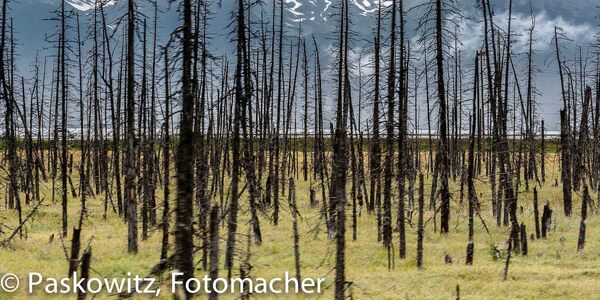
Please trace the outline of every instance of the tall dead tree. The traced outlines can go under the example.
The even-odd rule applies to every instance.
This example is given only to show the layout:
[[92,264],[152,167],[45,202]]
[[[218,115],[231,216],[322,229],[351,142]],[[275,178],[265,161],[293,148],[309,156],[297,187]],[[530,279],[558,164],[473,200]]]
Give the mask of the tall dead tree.
[[[374,44],[374,74],[373,101],[372,126],[372,136],[370,142],[370,147],[371,145],[369,160],[370,158],[370,192],[369,197],[370,201],[367,206],[368,212],[373,212],[377,203],[380,211],[381,199],[381,194],[378,192],[381,188],[381,181],[380,177],[381,171],[381,150],[379,129],[380,125],[380,113],[379,109],[380,101],[380,90],[381,36],[381,2],[379,2],[377,12],[377,26]],[[378,226],[377,230],[381,232],[380,223],[380,214],[378,214]]]
[[[233,126],[231,146],[231,151],[233,154],[230,190],[229,208],[228,217],[228,226],[227,241],[225,259],[225,266],[228,271],[228,279],[232,276],[234,254],[235,250],[236,240],[239,204],[239,188],[241,163],[240,150],[240,130],[245,100],[244,88],[242,80],[244,66],[245,40],[245,27],[244,22],[245,16],[244,14],[245,4],[243,0],[238,0],[236,19],[237,23],[236,34],[237,40],[235,80],[235,99],[233,117]],[[273,194],[278,195],[278,191],[276,188]],[[277,174],[274,179],[277,180]]]
[[[198,1],[196,7],[195,32],[196,37],[193,48],[194,52],[193,81],[193,92],[196,97],[195,109],[196,113],[194,125],[195,137],[195,151],[194,160],[195,176],[194,180],[196,204],[199,208],[198,221],[199,236],[202,241],[202,260],[203,268],[207,270],[208,264],[208,246],[209,242],[208,229],[208,220],[210,212],[211,203],[208,190],[210,170],[209,162],[210,146],[210,136],[212,128],[209,120],[208,129],[206,126],[208,94],[208,70],[207,61],[208,57],[207,42],[207,19],[209,12],[207,3],[202,1]],[[196,66],[200,62],[200,67]]]
[[283,107],[284,83],[283,85],[284,75],[283,57],[284,29],[284,0],[279,0],[279,26],[280,26],[278,34],[278,61],[277,84],[277,114],[275,127],[275,131],[273,135],[273,141],[274,153],[273,151],[274,168],[272,174],[270,174],[270,178],[272,186],[271,191],[273,194],[273,224],[278,226],[279,216],[279,184],[280,162],[280,134],[281,118]]
[[303,126],[303,131],[304,135],[302,151],[303,155],[302,169],[304,181],[308,181],[308,156],[307,152],[308,142],[308,112],[309,92],[309,83],[308,78],[309,74],[308,67],[308,62],[306,46],[306,40],[304,37],[302,40],[302,48],[303,70],[304,70],[303,75],[304,97],[304,103]]
[[67,189],[68,180],[67,167],[67,159],[68,155],[67,142],[67,136],[68,134],[67,129],[68,125],[67,110],[67,85],[66,64],[67,66],[66,57],[66,22],[65,1],[61,1],[61,11],[60,15],[61,23],[61,32],[59,42],[60,62],[59,66],[60,70],[60,75],[61,121],[61,178],[62,186],[61,184],[62,192],[62,235],[67,236],[67,214],[68,216],[67,207],[68,196]]
[[138,249],[137,207],[136,184],[136,149],[135,126],[135,54],[134,50],[135,36],[135,0],[128,0],[127,35],[127,52],[126,56],[127,66],[127,75],[126,124],[127,132],[126,137],[125,170],[126,174],[125,179],[125,200],[127,208],[128,238],[128,253],[137,253]]
[[347,109],[348,99],[344,99],[348,92],[344,90],[349,88],[346,83],[347,77],[345,77],[348,73],[343,71],[347,68],[348,28],[348,0],[341,1],[340,26],[340,30],[338,72],[338,83],[336,117],[336,123],[333,138],[332,185],[334,192],[334,201],[336,209],[336,226],[335,230],[336,248],[335,287],[335,300],[341,300],[345,299],[346,274],[345,273],[346,247],[345,242],[346,224],[345,208],[346,202],[346,183],[348,160],[346,128],[347,122]]
[[[491,124],[489,125],[491,133],[488,139],[489,145],[496,145],[499,140],[498,133],[497,102],[499,71],[495,38],[495,26],[493,20],[493,15],[490,8],[489,0],[483,0],[482,7],[484,22],[484,39],[487,85],[489,90],[488,94],[489,110],[490,110],[488,120]],[[492,202],[492,210],[497,219],[497,225],[500,226],[500,221],[501,201],[497,199],[496,174],[497,148],[490,146],[488,163],[486,166],[489,176]],[[491,31],[491,34],[487,33]],[[492,70],[492,64],[494,67]]]
[[[177,187],[175,237],[175,268],[184,274],[180,277],[184,282],[193,277],[194,270],[193,255],[193,229],[192,225],[193,205],[193,175],[194,135],[193,131],[194,111],[194,96],[192,86],[191,72],[192,60],[192,43],[194,42],[192,34],[192,7],[191,0],[184,0],[183,3],[182,48],[182,77],[181,81],[182,107],[179,130],[179,143],[177,147],[176,160],[176,181]],[[184,293],[189,296],[187,289]]]
[[392,179],[394,155],[394,145],[393,141],[394,135],[394,103],[395,97],[396,75],[395,64],[396,66],[396,23],[397,1],[394,0],[392,6],[390,34],[390,53],[387,86],[387,114],[386,129],[387,133],[386,140],[386,152],[384,176],[384,183],[382,215],[382,231],[383,243],[388,251],[388,268],[391,268],[391,256],[392,228],[391,203]]
[[[82,210],[81,217],[86,213],[86,196],[87,196],[85,175],[86,177],[85,164],[86,159],[85,150],[85,136],[84,113],[85,105],[84,107],[83,86],[83,71],[81,41],[80,29],[79,14],[77,14],[77,31],[78,57],[79,73],[80,83],[79,88],[80,122],[80,143],[81,159],[79,177],[80,175],[80,192],[81,210]],[[79,225],[82,221],[80,218]]]
[[[157,174],[156,170],[159,165],[158,157],[155,153],[156,139],[155,141],[156,127],[156,101],[157,97],[156,86],[157,52],[157,37],[158,9],[158,5],[154,4],[154,17],[153,40],[151,76],[150,81],[151,87],[149,117],[150,118],[148,126],[149,130],[149,136],[147,152],[146,154],[149,158],[147,162],[148,174],[149,179],[147,183],[149,191],[148,201],[149,211],[148,210],[150,225],[154,227],[157,223],[157,209],[156,200],[157,178]],[[110,84],[109,86],[109,95],[112,94]]]
[[399,114],[398,133],[398,164],[397,171],[398,193],[398,208],[397,229],[399,233],[399,258],[404,259],[406,255],[405,210],[405,181],[406,181],[408,165],[410,161],[407,144],[408,104],[407,89],[408,83],[407,72],[405,67],[404,22],[404,15],[403,0],[399,0],[400,38],[400,50],[399,59],[400,63],[399,74],[399,105],[398,110]]
[[163,130],[162,152],[163,188],[163,206],[161,226],[162,228],[161,256],[161,261],[167,258],[169,238],[169,220],[170,180],[170,120],[170,94],[168,45],[164,47],[164,78],[165,84],[164,88],[165,96],[165,101],[164,110],[165,114]]
[[5,63],[6,52],[6,32],[7,22],[8,0],[3,0],[2,5],[2,19],[0,47],[0,77],[2,88],[2,93],[5,103],[5,126],[4,131],[7,150],[6,153],[6,159],[9,165],[8,208],[17,210],[19,214],[19,221],[21,221],[21,206],[18,188],[18,174],[16,140],[14,129],[14,97],[10,79],[9,71],[10,65]]
[[153,188],[151,185],[151,180],[149,172],[149,165],[152,160],[151,159],[149,151],[150,146],[148,143],[148,111],[147,104],[148,100],[147,91],[147,73],[146,69],[147,63],[147,23],[145,17],[143,21],[142,64],[141,98],[140,109],[141,114],[139,121],[141,125],[140,127],[142,142],[140,154],[142,155],[141,162],[141,180],[140,184],[142,205],[141,204],[142,232],[141,237],[143,242],[148,239],[149,213],[150,192]]
[[561,175],[563,186],[563,205],[565,216],[570,216],[572,212],[572,166],[571,168],[572,159],[570,155],[571,151],[571,134],[570,129],[569,106],[568,107],[569,97],[565,88],[562,62],[559,45],[559,31],[557,27],[554,28],[554,36],[555,48],[560,80],[563,103],[563,110],[561,110],[560,118],[561,130]]
[[[469,153],[467,175],[468,196],[469,234],[466,256],[466,265],[473,265],[474,247],[474,215],[477,202],[477,197],[474,184],[475,168],[475,125],[475,115],[471,115],[470,130],[470,138]],[[475,108],[475,106],[478,88],[478,80],[474,80],[473,97],[473,107]],[[475,74],[479,74],[479,66],[478,62],[479,58],[479,53],[477,53],[475,60]],[[474,108],[473,112],[476,113]]]
[[441,184],[440,188],[441,202],[440,233],[449,233],[450,207],[450,195],[448,183],[449,171],[448,135],[447,124],[447,109],[444,72],[443,30],[442,7],[442,0],[436,0],[435,5],[435,45],[436,57],[437,79],[439,133],[439,138],[437,154],[439,157],[440,165],[439,163]]
[[[238,19],[238,36],[238,50],[242,52],[238,54],[238,59],[241,59],[242,69],[238,75],[243,77],[240,79],[239,96],[238,93],[238,87],[236,86],[236,97],[239,97],[241,109],[240,121],[244,145],[243,153],[246,178],[249,191],[249,199],[251,218],[252,231],[255,243],[259,246],[262,242],[262,237],[258,212],[258,203],[260,183],[256,180],[255,160],[253,146],[253,139],[251,123],[252,123],[252,111],[250,106],[252,97],[252,90],[250,58],[248,51],[248,44],[246,34],[250,31],[245,22],[245,17]],[[243,16],[243,5],[240,10]],[[237,79],[236,77],[236,84],[238,84]]]
[[[506,47],[506,61],[504,77],[504,95],[502,98],[501,93],[497,93],[498,105],[499,142],[498,146],[501,190],[503,192],[505,203],[505,225],[508,223],[507,216],[509,216],[511,224],[511,237],[509,241],[514,244],[513,251],[520,251],[519,238],[520,226],[517,219],[517,198],[515,192],[515,188],[513,185],[513,172],[512,163],[510,159],[510,149],[507,135],[508,111],[508,89],[510,58],[511,52],[510,48],[511,36],[512,10],[512,0],[509,0],[509,17],[507,38]],[[500,75],[496,79],[499,83],[501,80]]]
[[[110,107],[112,126],[112,140],[113,176],[115,184],[115,191],[117,202],[117,211],[120,216],[124,216],[123,207],[122,183],[121,178],[122,174],[121,163],[121,112],[121,100],[120,93],[121,87],[120,71],[119,74],[118,85],[119,95],[115,95],[115,91],[112,78],[113,70],[113,55],[112,51],[107,51],[108,65],[108,80],[105,80],[107,85],[110,103]],[[106,18],[103,5],[100,5],[99,9],[101,14],[104,42],[106,49],[111,49],[111,41],[110,36],[108,33],[108,26],[106,22]]]
[[[528,163],[526,166],[527,171],[525,175],[526,184],[529,180],[534,179],[534,174],[537,178],[536,148],[534,143],[535,139],[535,112],[534,114],[535,102],[533,96],[534,92],[533,81],[534,72],[533,65],[533,56],[534,52],[533,47],[533,38],[535,27],[535,18],[532,11],[532,24],[529,30],[528,53],[527,59],[528,63],[527,74],[527,105],[525,115],[526,129],[528,141],[529,154]],[[539,163],[544,166],[544,160]]]
[[592,175],[587,173],[586,163],[589,131],[588,126],[588,122],[591,102],[592,92],[591,88],[588,85],[585,90],[579,130],[579,136],[575,153],[575,157],[573,163],[573,185],[577,191],[582,181],[584,183],[586,179],[586,175]]

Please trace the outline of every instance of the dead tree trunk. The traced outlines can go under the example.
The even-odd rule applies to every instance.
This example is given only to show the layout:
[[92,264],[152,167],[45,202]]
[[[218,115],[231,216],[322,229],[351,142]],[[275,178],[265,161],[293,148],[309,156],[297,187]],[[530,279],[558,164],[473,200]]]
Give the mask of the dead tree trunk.
[[578,252],[583,250],[585,246],[586,230],[587,207],[589,199],[590,199],[589,190],[587,184],[584,184],[584,188],[582,201],[581,214],[581,219],[579,231],[578,240],[577,250]]
[[342,75],[348,73],[343,71],[347,66],[346,56],[348,29],[348,4],[347,0],[343,0],[341,4],[340,25],[340,45],[338,77],[340,81],[338,83],[336,121],[333,144],[332,179],[332,186],[335,192],[335,202],[336,214],[336,251],[335,284],[335,300],[341,300],[345,299],[345,289],[346,283],[345,270],[346,248],[345,250],[346,217],[345,213],[346,197],[346,175],[348,163],[347,154],[346,130],[347,120],[347,99],[343,99],[349,91],[344,91],[348,86],[345,84],[347,79]]
[[417,245],[417,268],[422,271],[423,249],[424,227],[423,215],[424,209],[424,177],[422,173],[419,176],[419,187],[418,210]]
[[289,177],[289,187],[288,202],[292,215],[292,225],[294,241],[294,254],[296,274],[296,278],[300,283],[301,277],[300,249],[300,237],[298,227],[298,209],[296,199],[296,191],[293,177]]
[[[239,155],[240,151],[240,130],[242,119],[242,113],[244,101],[242,98],[245,98],[242,83],[242,74],[243,68],[245,31],[244,26],[244,0],[238,0],[237,25],[237,58],[235,76],[235,102],[233,120],[233,131],[231,151],[233,155],[230,190],[230,198],[228,216],[228,229],[226,250],[225,265],[228,271],[228,279],[232,276],[234,254],[235,250],[238,213],[239,207],[239,199],[238,199],[240,175],[241,159]],[[276,188],[273,193],[278,197],[278,191]],[[277,180],[277,174],[274,179]]]
[[566,216],[570,216],[572,212],[572,198],[571,175],[571,160],[570,153],[571,155],[570,136],[571,136],[570,129],[570,125],[568,120],[566,111],[564,109],[560,111],[561,129],[561,173],[563,188],[563,202],[564,212]]
[[398,210],[397,229],[399,233],[399,258],[402,259],[406,257],[405,209],[405,183],[407,175],[408,163],[410,160],[408,151],[406,134],[407,135],[408,114],[407,109],[408,105],[407,88],[407,83],[408,79],[406,75],[405,61],[404,36],[404,19],[403,0],[399,0],[400,29],[400,52],[399,59],[400,63],[399,80],[399,105],[398,109],[400,118],[399,122],[398,139],[398,166],[397,170],[398,196]]
[[394,145],[393,141],[394,133],[394,103],[396,72],[395,68],[396,60],[395,56],[396,48],[396,23],[397,1],[394,0],[392,7],[392,17],[390,31],[391,31],[390,38],[390,54],[388,76],[387,103],[386,140],[386,151],[384,181],[384,189],[382,215],[382,230],[383,244],[388,250],[388,268],[391,268],[391,258],[390,254],[392,238],[392,231],[391,200],[394,154]]
[[[252,111],[250,105],[252,95],[250,61],[246,36],[246,31],[251,31],[246,29],[245,19],[243,16],[243,5],[240,12],[242,16],[238,21],[238,38],[238,51],[242,51],[238,55],[238,59],[242,59],[241,73],[236,75],[243,76],[243,82],[237,78],[242,86],[239,87],[239,103],[241,111],[240,122],[244,144],[243,154],[246,179],[249,191],[249,200],[251,216],[252,233],[256,244],[259,245],[262,243],[262,237],[258,215],[258,208],[257,201],[259,197],[259,192],[260,184],[256,179],[255,162],[252,132],[250,124],[252,123],[251,116]],[[236,94],[238,89],[236,85]]]
[[71,245],[71,251],[69,263],[69,268],[68,275],[69,277],[73,276],[73,273],[76,272],[78,264],[79,264],[79,253],[81,244],[80,240],[81,232],[81,228],[73,228],[73,233]]
[[127,144],[125,167],[126,172],[125,181],[125,201],[127,205],[128,241],[128,253],[137,253],[138,249],[137,207],[136,194],[136,168],[135,164],[136,156],[135,123],[135,59],[134,55],[135,21],[135,5],[134,0],[128,0],[127,58],[127,116],[126,114],[127,132],[126,140]]
[[541,231],[541,235],[543,239],[546,239],[547,235],[547,231],[548,232],[550,228],[553,210],[550,208],[549,203],[546,203],[546,204],[543,209],[542,220],[541,218],[542,224]]
[[[90,273],[91,266],[92,250],[90,247],[88,250],[83,253],[81,260],[81,271],[80,278],[82,279],[81,286],[86,287],[87,283]],[[77,300],[83,300],[85,299],[87,294],[85,290],[84,292],[79,291],[77,296]]]
[[[210,251],[209,258],[210,256],[209,277],[211,282],[217,279],[219,275],[219,224],[220,220],[219,216],[220,212],[219,205],[213,205],[211,210],[210,217],[209,235],[210,235]],[[209,295],[209,300],[218,299],[218,294],[211,292]]]
[[520,235],[521,249],[521,253],[523,256],[527,256],[528,254],[528,246],[526,228],[526,226],[523,222],[520,227]]
[[[474,247],[474,214],[477,202],[477,197],[475,189],[474,180],[475,171],[474,167],[475,159],[475,115],[471,114],[470,127],[471,128],[468,164],[467,176],[468,194],[469,234],[468,244],[466,252],[466,265],[473,265]],[[475,106],[478,88],[478,80],[474,80],[473,97],[473,106]],[[477,54],[475,60],[475,74],[478,74],[478,62],[479,54]]]
[[541,122],[541,141],[540,148],[541,146],[540,155],[540,167],[541,183],[545,183],[546,174],[545,167],[546,160],[545,139],[545,124],[543,119]]
[[579,133],[579,137],[578,142],[575,153],[575,157],[573,169],[573,185],[576,190],[578,190],[581,182],[586,180],[586,175],[591,175],[587,172],[586,164],[588,140],[588,136],[589,132],[588,127],[588,117],[590,109],[591,100],[592,92],[590,87],[588,86],[585,90],[584,100],[582,109]]
[[436,23],[435,34],[437,77],[437,87],[439,111],[439,140],[437,156],[441,157],[439,166],[441,183],[440,189],[441,201],[440,233],[444,234],[449,232],[450,210],[450,194],[448,185],[449,169],[449,160],[447,134],[447,109],[443,58],[444,60],[443,39],[442,4],[442,0],[436,0],[435,5]]
[[[181,82],[182,102],[182,110],[180,122],[179,142],[176,155],[176,177],[177,189],[176,212],[175,245],[175,268],[183,273],[181,280],[185,281],[193,277],[194,270],[193,253],[193,229],[192,225],[193,205],[193,175],[194,137],[193,128],[194,96],[192,86],[191,74],[192,58],[192,45],[193,41],[192,32],[192,11],[191,0],[183,0],[182,53],[182,78]],[[185,291],[187,297],[189,291]]]
[[534,187],[534,204],[533,202],[534,208],[535,230],[536,234],[536,239],[539,239],[540,237],[540,232],[539,215],[539,211],[538,196],[537,187]]
[[59,47],[60,51],[60,72],[61,78],[60,80],[61,84],[60,88],[61,94],[61,178],[62,186],[61,184],[62,192],[62,232],[63,236],[67,236],[67,196],[68,198],[67,189],[68,180],[67,167],[67,159],[68,155],[67,142],[67,100],[66,63],[66,51],[65,40],[66,28],[65,1],[61,1],[61,28],[60,43]]
[[164,107],[165,115],[162,151],[163,151],[162,165],[163,171],[163,208],[161,225],[162,229],[161,256],[161,261],[167,258],[169,239],[169,216],[170,184],[170,125],[170,95],[169,72],[169,59],[168,44],[164,49],[164,58],[165,68],[164,72],[165,86],[165,109]]

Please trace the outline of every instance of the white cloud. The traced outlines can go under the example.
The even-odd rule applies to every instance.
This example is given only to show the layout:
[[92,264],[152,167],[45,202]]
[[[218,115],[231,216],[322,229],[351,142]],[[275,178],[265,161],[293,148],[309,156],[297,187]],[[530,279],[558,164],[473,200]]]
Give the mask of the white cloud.
[[[553,46],[552,41],[554,34],[554,26],[559,27],[563,29],[563,33],[576,44],[584,45],[594,40],[594,26],[588,22],[578,23],[560,17],[551,18],[546,11],[535,13],[535,19],[534,42],[533,46],[534,50],[539,51],[551,50]],[[463,49],[469,52],[474,52],[481,47],[483,40],[483,23],[479,20],[463,19],[460,25],[461,29],[460,35],[460,39],[463,45]],[[528,34],[532,24],[531,15],[518,12],[513,12],[511,26],[513,37],[514,52],[524,52],[527,50],[528,38]],[[508,11],[504,11],[494,16],[494,21],[496,26],[504,31],[508,28]]]

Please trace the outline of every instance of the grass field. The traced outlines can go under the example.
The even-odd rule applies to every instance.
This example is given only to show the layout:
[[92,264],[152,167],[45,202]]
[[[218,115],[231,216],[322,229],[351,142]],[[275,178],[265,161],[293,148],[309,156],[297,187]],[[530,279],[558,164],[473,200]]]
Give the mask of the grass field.
[[[351,283],[348,294],[357,299],[456,299],[456,289],[459,284],[461,299],[600,299],[600,220],[597,215],[589,214],[587,224],[587,243],[584,251],[576,252],[579,225],[580,193],[574,193],[574,216],[566,219],[562,211],[562,192],[560,187],[551,186],[558,173],[558,168],[548,161],[546,184],[539,188],[540,207],[548,201],[553,209],[553,229],[546,240],[529,240],[529,253],[528,257],[514,256],[510,264],[509,281],[502,281],[505,259],[497,260],[492,250],[495,245],[504,257],[509,228],[496,226],[489,204],[489,189],[483,175],[476,185],[482,207],[482,215],[491,231],[488,235],[479,219],[475,219],[475,253],[473,266],[464,265],[467,242],[467,204],[458,205],[458,186],[454,182],[450,234],[443,236],[434,231],[433,220],[427,223],[424,242],[424,269],[420,272],[416,267],[416,213],[407,228],[407,259],[401,260],[395,257],[393,270],[388,270],[386,249],[377,241],[376,217],[363,211],[358,220],[358,238],[353,242],[350,219],[351,209],[348,205],[347,256],[347,278]],[[140,241],[140,251],[135,256],[127,253],[127,225],[115,214],[111,213],[103,220],[103,196],[88,199],[89,216],[84,223],[81,240],[84,247],[90,240],[93,251],[92,262],[92,275],[99,277],[122,277],[129,273],[144,275],[159,261],[161,234],[159,229],[152,230],[148,241]],[[68,265],[59,234],[61,225],[60,202],[52,203],[50,190],[46,186],[43,206],[26,227],[25,238],[16,237],[10,247],[0,248],[0,273],[16,273],[24,285],[27,272],[39,272],[48,277],[66,277]],[[331,299],[333,294],[335,243],[327,238],[324,224],[320,224],[319,207],[309,207],[309,183],[297,179],[297,191],[300,219],[302,277],[325,277],[325,291],[319,295],[285,295],[286,299],[314,298]],[[287,200],[282,199],[283,210],[279,226],[274,227],[265,214],[260,216],[263,233],[263,244],[259,246],[252,245],[252,275],[267,278],[282,277],[285,272],[294,273],[292,225]],[[527,225],[528,237],[534,230],[532,191],[526,192],[522,185],[519,196],[519,204],[524,210],[518,213],[519,220]],[[244,253],[249,213],[244,205],[240,213],[243,225],[239,229],[237,266]],[[0,222],[5,225],[0,239],[4,239],[18,223],[16,213],[3,207],[0,211]],[[50,297],[41,291],[29,295],[23,287],[11,294],[0,291],[0,299],[45,299]],[[79,199],[69,199],[69,228],[73,227],[79,215]],[[224,250],[226,227],[221,227],[221,250]],[[99,294],[94,299],[114,299],[116,295]],[[279,299],[282,295],[260,295],[262,299]],[[449,265],[443,261],[446,254],[452,257],[453,263]],[[170,293],[163,292],[160,297],[166,299],[173,297]],[[56,298],[74,299],[74,295],[54,296]],[[239,295],[222,295],[223,299],[234,299]],[[207,273],[199,268],[195,276],[200,277]],[[428,201],[429,180],[426,184],[426,205]],[[425,220],[431,219],[432,211],[426,211]],[[63,243],[69,247],[70,235]],[[30,210],[30,206],[24,208],[24,216]],[[165,280],[163,289],[168,290],[168,284]],[[56,237],[49,243],[51,234]],[[160,192],[157,201],[162,202]],[[596,200],[596,192],[591,197]]]

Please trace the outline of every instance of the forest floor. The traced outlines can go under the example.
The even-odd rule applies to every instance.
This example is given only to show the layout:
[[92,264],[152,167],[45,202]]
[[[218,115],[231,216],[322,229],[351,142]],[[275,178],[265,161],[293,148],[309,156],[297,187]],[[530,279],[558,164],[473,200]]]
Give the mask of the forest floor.
[[[459,204],[459,186],[456,182],[451,185],[453,196],[450,234],[442,235],[434,227],[431,210],[425,213],[426,226],[424,242],[424,268],[420,272],[416,267],[416,210],[407,228],[407,259],[398,259],[398,236],[394,234],[394,269],[388,270],[387,250],[377,240],[377,218],[363,210],[358,219],[357,241],[352,240],[351,209],[348,205],[346,278],[351,283],[348,294],[358,299],[455,299],[458,284],[461,299],[600,299],[600,217],[589,212],[587,224],[587,243],[584,251],[576,252],[580,219],[581,193],[574,193],[574,216],[565,218],[562,206],[562,189],[553,185],[560,169],[549,161],[546,182],[539,190],[540,210],[547,201],[554,211],[552,228],[546,240],[529,240],[529,256],[515,255],[510,262],[509,280],[503,282],[508,227],[497,227],[490,207],[490,190],[483,173],[476,185],[482,207],[482,216],[490,230],[489,235],[484,229],[480,220],[475,218],[475,246],[474,265],[465,266],[467,239],[467,203]],[[138,254],[127,254],[127,226],[116,214],[109,211],[107,218],[103,219],[103,196],[88,199],[88,216],[84,222],[82,234],[82,248],[92,241],[92,275],[96,277],[126,277],[128,272],[145,276],[160,259],[161,229],[152,229],[148,240],[140,241]],[[0,273],[16,273],[24,285],[28,272],[38,272],[47,277],[66,277],[68,266],[65,252],[59,236],[61,225],[61,207],[58,195],[52,203],[50,188],[46,186],[43,205],[26,227],[25,238],[16,237],[10,247],[0,248]],[[320,221],[319,207],[309,207],[309,183],[300,178],[296,180],[300,220],[300,248],[303,277],[325,278],[325,291],[319,295],[285,295],[286,299],[314,298],[331,299],[333,292],[335,256],[335,242],[327,238],[324,222]],[[268,216],[260,214],[263,242],[259,247],[252,244],[251,275],[266,278],[283,277],[285,272],[295,274],[292,223],[286,196],[281,198],[282,213],[278,227],[271,224]],[[533,191],[519,187],[519,220],[526,224],[528,237],[535,232],[533,213]],[[239,257],[244,256],[249,213],[245,201],[239,216],[243,219],[239,230],[239,252],[235,270],[239,270]],[[16,212],[7,210],[0,208],[0,223],[6,225],[0,239],[4,239],[18,223]],[[31,295],[23,287],[13,294],[0,291],[0,299],[45,299],[50,297],[40,290]],[[70,246],[71,230],[79,216],[79,198],[69,200],[69,236],[63,241],[66,247]],[[425,185],[425,204],[429,205],[430,178]],[[226,227],[221,227],[221,250],[225,249]],[[114,299],[115,295],[99,294],[94,299]],[[283,296],[270,294],[257,297],[264,299],[277,299]],[[200,277],[206,274],[199,263],[195,276]],[[446,264],[444,258],[446,254],[453,258],[453,264]],[[163,292],[160,299],[172,299],[171,293]],[[502,259],[495,258],[494,246],[500,250]],[[164,275],[164,290],[168,290],[168,276]],[[237,295],[225,294],[222,299],[237,298]],[[27,214],[33,206],[24,206],[23,215]],[[162,194],[158,192],[157,202],[162,203]],[[74,295],[61,296],[66,299],[73,299]],[[591,198],[597,200],[595,191]],[[225,276],[226,272],[221,270],[220,275]]]

